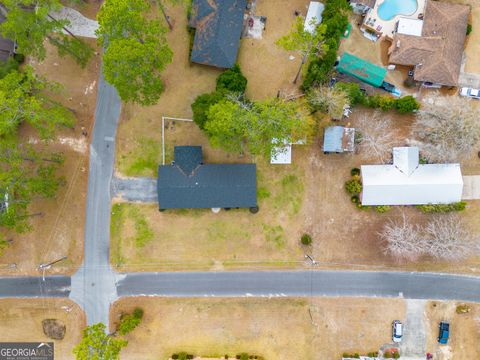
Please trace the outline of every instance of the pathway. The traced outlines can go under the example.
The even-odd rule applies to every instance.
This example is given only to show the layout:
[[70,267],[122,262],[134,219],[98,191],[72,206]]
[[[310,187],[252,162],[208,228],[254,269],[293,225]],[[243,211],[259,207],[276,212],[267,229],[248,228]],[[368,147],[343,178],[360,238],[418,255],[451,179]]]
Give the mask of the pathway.
[[480,175],[475,175],[473,176],[463,176],[464,185],[463,189],[462,198],[464,200],[469,200],[480,199]]

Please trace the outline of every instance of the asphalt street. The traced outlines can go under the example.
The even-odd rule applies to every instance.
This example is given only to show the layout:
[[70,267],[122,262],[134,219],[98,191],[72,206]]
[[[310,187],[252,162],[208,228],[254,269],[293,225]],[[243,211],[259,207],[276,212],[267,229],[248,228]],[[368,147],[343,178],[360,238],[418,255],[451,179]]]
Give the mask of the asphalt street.
[[111,205],[110,185],[113,174],[115,149],[115,137],[121,106],[120,99],[115,89],[100,76],[95,115],[95,122],[90,150],[90,161],[88,185],[85,230],[84,259],[83,265],[72,278],[72,289],[70,298],[82,306],[87,315],[88,324],[102,322],[108,326],[109,305],[117,298],[114,274],[109,264],[110,213]]
[[0,298],[31,297],[68,297],[70,293],[71,283],[70,277],[62,276],[52,276],[44,278],[41,277],[0,277]]

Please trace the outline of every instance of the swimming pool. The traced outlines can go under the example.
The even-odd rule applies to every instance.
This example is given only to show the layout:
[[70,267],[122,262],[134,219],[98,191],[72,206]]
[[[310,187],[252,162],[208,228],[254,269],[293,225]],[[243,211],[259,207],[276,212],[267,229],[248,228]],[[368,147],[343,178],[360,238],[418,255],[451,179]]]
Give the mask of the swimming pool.
[[384,2],[380,4],[377,11],[380,18],[387,21],[393,18],[398,15],[412,15],[417,9],[418,3],[417,5],[417,0],[384,0]]

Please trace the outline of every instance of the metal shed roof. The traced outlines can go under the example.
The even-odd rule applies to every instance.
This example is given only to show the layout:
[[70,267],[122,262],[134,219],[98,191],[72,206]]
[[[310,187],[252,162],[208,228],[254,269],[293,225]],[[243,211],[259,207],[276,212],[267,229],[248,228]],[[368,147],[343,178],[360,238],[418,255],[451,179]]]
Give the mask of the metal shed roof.
[[386,75],[387,71],[385,68],[378,66],[367,61],[357,57],[349,53],[345,52],[342,56],[337,66],[337,70],[341,73],[347,74],[355,77],[362,81],[367,83],[373,86],[377,87],[381,86]]
[[354,151],[354,143],[355,129],[351,128],[347,128],[343,126],[332,126],[326,128],[324,134],[324,143],[323,148],[324,152],[334,152],[341,153],[347,151]]
[[181,159],[176,157],[174,162],[170,165],[159,165],[157,186],[159,206],[160,209],[185,208],[247,208],[257,206],[256,185],[256,164],[203,164],[198,162],[198,150],[202,147],[175,147],[174,155],[181,155]]
[[416,149],[417,157],[414,157],[415,147],[413,153],[409,147],[394,148],[394,154],[398,152],[394,159],[394,163],[390,165],[361,165],[361,173],[363,186],[362,205],[413,205],[428,204],[451,203],[461,201],[463,186],[463,180],[459,164],[418,164],[418,149]]

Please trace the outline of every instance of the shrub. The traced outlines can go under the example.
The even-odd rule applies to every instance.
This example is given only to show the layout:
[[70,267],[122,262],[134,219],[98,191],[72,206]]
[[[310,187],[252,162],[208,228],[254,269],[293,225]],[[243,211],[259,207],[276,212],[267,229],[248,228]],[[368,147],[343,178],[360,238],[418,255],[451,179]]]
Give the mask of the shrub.
[[310,62],[302,85],[302,90],[306,91],[312,87],[325,83],[328,79],[329,75],[333,68],[337,57],[336,48],[329,48],[324,55],[320,59],[316,59]]
[[248,360],[249,356],[248,353],[240,353],[242,354],[237,355],[237,359],[244,360]]
[[335,84],[335,88],[342,90],[347,93],[351,105],[354,106],[360,103],[363,103],[365,98],[365,94],[359,89],[361,89],[359,84],[355,83],[354,83],[339,82]]
[[424,213],[444,213],[456,211],[462,211],[464,210],[466,206],[466,202],[461,201],[461,202],[454,203],[448,204],[435,204],[419,205],[415,206],[422,211]]
[[121,316],[120,323],[117,330],[118,331],[120,335],[125,335],[129,333],[137,327],[140,323],[143,316],[143,310],[139,308],[136,308],[133,312],[132,314],[124,314]]
[[357,195],[361,193],[362,189],[362,184],[359,178],[353,178],[345,183],[345,188],[347,192],[351,195]]
[[400,358],[400,354],[398,352],[394,352],[396,353],[393,353],[393,358],[395,359],[399,359]]
[[171,356],[173,360],[177,360],[179,357],[179,355],[178,354],[174,354]]
[[238,93],[244,93],[247,85],[247,79],[242,73],[238,64],[235,64],[231,69],[227,70],[220,75],[217,79],[216,90],[221,91],[223,90]]
[[360,204],[360,199],[358,195],[352,195],[351,198],[352,203],[356,204]]
[[383,356],[385,357],[383,358],[392,358],[392,353],[389,351],[385,351]]
[[395,108],[399,113],[403,114],[410,113],[416,111],[420,108],[420,105],[413,96],[408,95],[395,100]]
[[193,114],[193,119],[196,124],[203,130],[207,119],[207,113],[210,107],[216,104],[221,101],[224,97],[224,92],[215,91],[215,92],[203,94],[199,95],[192,104],[191,106]]
[[378,213],[384,213],[390,210],[392,208],[388,205],[378,205],[380,206],[376,206],[375,208]]
[[352,168],[350,173],[351,173],[352,178],[353,176],[357,176],[360,175],[360,169],[358,168]]
[[19,64],[23,64],[25,61],[25,55],[18,53],[16,54],[14,54],[13,59]]
[[359,359],[360,357],[361,356],[357,353],[355,353],[353,357]]
[[456,307],[456,313],[459,314],[469,313],[471,309],[470,308],[469,306],[465,304],[461,304]]
[[366,96],[363,104],[368,107],[382,109],[380,110],[387,111],[393,109],[395,105],[395,99],[389,96],[375,95],[373,96],[367,97]]
[[466,35],[468,36],[472,31],[472,26],[471,24],[467,24]]
[[0,63],[0,79],[4,78],[6,75],[13,71],[18,70],[19,66],[18,62],[11,58],[7,59],[9,60],[3,62],[2,60]]
[[301,243],[304,245],[308,246],[312,244],[312,239],[310,235],[305,233],[305,234],[302,235],[301,239]]

